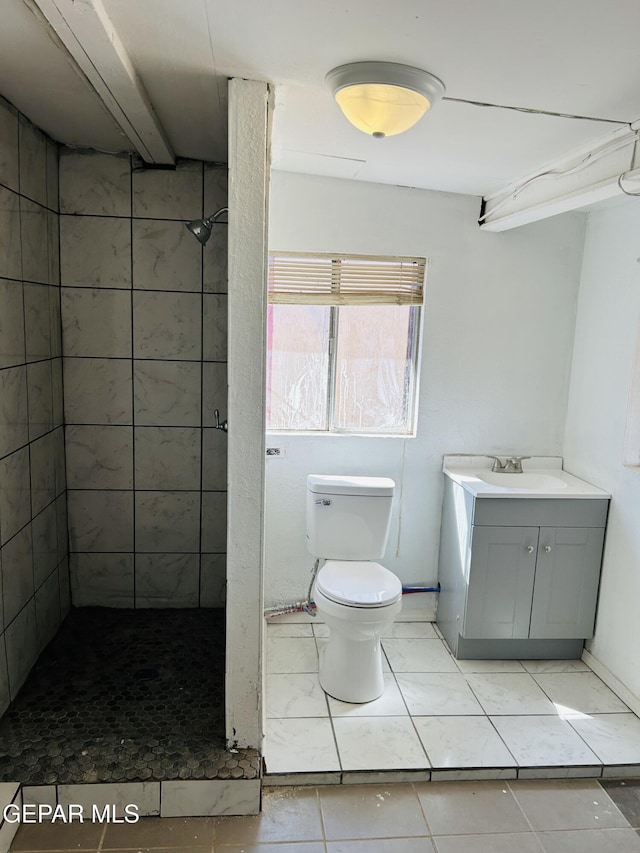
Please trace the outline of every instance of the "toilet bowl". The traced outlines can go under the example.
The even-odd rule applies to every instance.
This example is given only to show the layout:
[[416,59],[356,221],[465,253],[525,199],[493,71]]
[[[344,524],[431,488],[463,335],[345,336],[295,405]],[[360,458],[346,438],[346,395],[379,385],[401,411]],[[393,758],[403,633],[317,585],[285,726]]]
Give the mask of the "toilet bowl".
[[387,477],[372,477],[310,474],[307,478],[307,547],[311,554],[324,561],[315,580],[313,594],[319,619],[329,625],[329,637],[320,650],[319,681],[327,694],[348,703],[366,703],[378,698],[384,690],[382,663],[381,636],[401,610],[402,585],[398,577],[376,561],[383,557],[388,539],[395,482]]
[[381,634],[388,629],[401,610],[401,584],[397,576],[379,564],[371,561],[346,561],[332,560],[326,562],[319,572],[315,582],[314,595],[318,615],[329,627],[329,638],[320,651],[319,680],[326,693],[339,700],[351,703],[367,703],[377,698],[384,692],[384,680],[382,664]]

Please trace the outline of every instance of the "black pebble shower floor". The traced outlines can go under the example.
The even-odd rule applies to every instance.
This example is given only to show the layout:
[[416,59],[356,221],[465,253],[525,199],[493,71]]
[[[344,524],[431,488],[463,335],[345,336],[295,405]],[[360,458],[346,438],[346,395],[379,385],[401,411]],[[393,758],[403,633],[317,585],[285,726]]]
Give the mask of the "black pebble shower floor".
[[245,779],[259,776],[260,756],[256,750],[225,750],[224,704],[225,636],[224,609],[158,610],[121,610],[105,608],[81,608],[72,610],[54,639],[43,653],[12,706],[0,721],[0,781],[15,781],[30,785],[189,779]]

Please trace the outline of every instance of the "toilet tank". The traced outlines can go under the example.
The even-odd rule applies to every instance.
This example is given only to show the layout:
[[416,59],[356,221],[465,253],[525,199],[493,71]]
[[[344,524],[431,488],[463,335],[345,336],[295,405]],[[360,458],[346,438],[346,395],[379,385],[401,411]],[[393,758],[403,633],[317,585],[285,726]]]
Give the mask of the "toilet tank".
[[387,545],[395,484],[392,479],[381,477],[338,476],[309,474],[307,478],[306,524],[307,530],[307,549],[316,557],[341,560],[377,560],[383,556]]

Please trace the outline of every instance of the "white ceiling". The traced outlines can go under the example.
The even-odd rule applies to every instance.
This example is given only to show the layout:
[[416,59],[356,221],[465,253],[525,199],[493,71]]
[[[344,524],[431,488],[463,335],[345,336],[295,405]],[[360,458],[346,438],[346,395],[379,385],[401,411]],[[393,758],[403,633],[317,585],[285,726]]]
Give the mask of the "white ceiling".
[[[177,156],[226,161],[226,79],[235,76],[268,81],[275,87],[273,162],[274,168],[482,195],[486,195],[577,148],[608,139],[615,130],[640,118],[640,0],[439,0],[169,0],[101,0],[144,85],[165,134]],[[31,0],[2,0],[2,26],[0,30],[0,92],[55,139],[68,144],[118,151],[132,147],[54,38]],[[425,68],[445,81],[446,97],[411,132],[377,141],[349,126],[324,84],[325,73],[338,64],[367,59],[400,62]],[[503,107],[561,113],[580,118],[533,114]],[[469,100],[498,106],[477,106]]]

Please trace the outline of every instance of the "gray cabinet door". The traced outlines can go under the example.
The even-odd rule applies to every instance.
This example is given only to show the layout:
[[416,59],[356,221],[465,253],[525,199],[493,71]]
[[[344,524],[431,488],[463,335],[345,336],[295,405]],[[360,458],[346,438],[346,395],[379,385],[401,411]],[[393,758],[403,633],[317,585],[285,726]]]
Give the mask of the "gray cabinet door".
[[541,527],[540,532],[529,637],[537,639],[588,638],[592,637],[599,580],[604,534],[604,528],[563,528]]
[[472,529],[471,558],[463,637],[505,639],[528,638],[538,539],[539,527],[511,527],[477,526]]

